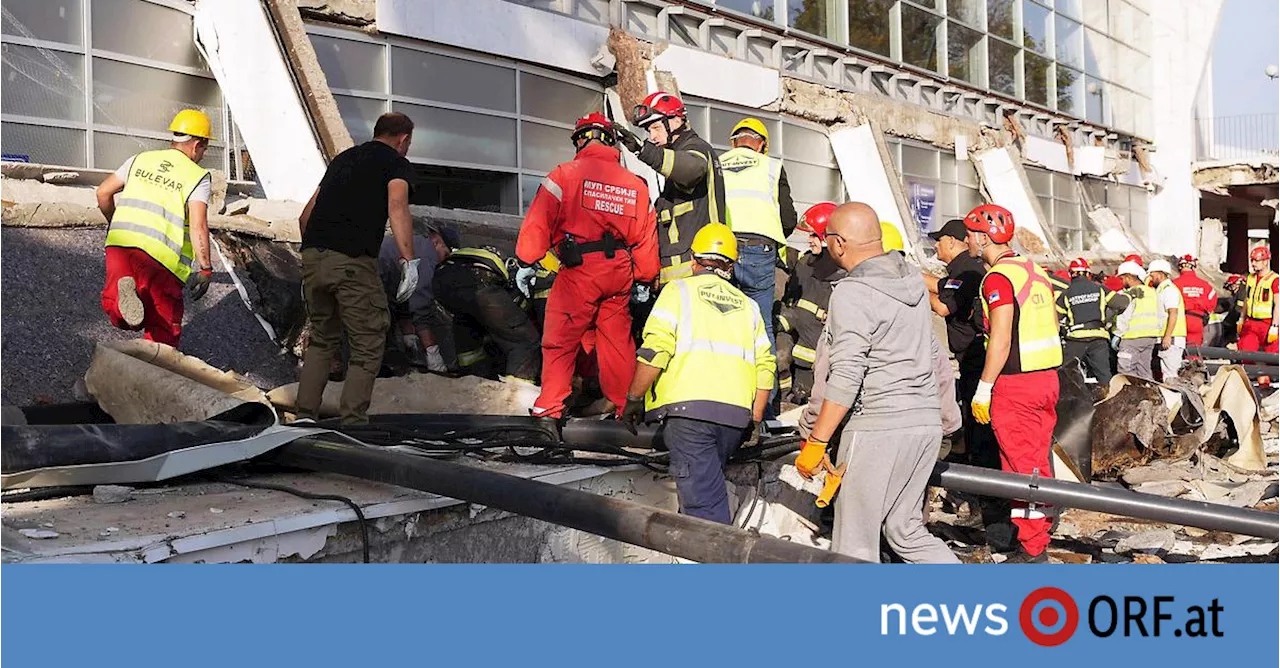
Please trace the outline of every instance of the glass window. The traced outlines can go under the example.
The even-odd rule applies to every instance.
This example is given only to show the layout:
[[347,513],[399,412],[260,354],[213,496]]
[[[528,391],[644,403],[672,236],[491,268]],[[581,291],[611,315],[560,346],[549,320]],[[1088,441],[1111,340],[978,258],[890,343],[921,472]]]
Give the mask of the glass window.
[[[686,110],[687,118],[693,130],[703,137],[710,137],[707,126],[708,120],[708,108],[704,106],[689,104],[686,100]],[[645,134],[641,131],[642,139]],[[639,128],[632,128],[637,130]]]
[[1050,197],[1052,194],[1052,177],[1049,171],[1040,168],[1026,167],[1025,169],[1031,189],[1037,196],[1044,197]]
[[85,149],[85,132],[78,130],[30,125],[6,121],[0,124],[0,140],[5,154],[24,156],[34,163],[78,167],[86,166]]
[[1045,106],[1049,106],[1049,78],[1052,64],[1050,60],[1046,59],[1027,51],[1024,55],[1024,93],[1025,99],[1031,102]]
[[202,58],[194,47],[191,16],[175,9],[136,0],[94,0],[92,4],[92,44],[93,48],[200,69],[207,70]]
[[3,9],[2,29],[4,34],[76,45],[82,45],[82,0],[6,0]]
[[[1082,0],[1057,0],[1054,4],[1055,8],[1059,14],[1062,14],[1074,19],[1078,20],[1082,18]],[[1105,3],[1105,0],[1093,0],[1098,1]]]
[[1057,98],[1057,110],[1075,116],[1081,116],[1084,96],[1084,77],[1081,72],[1060,65],[1056,68]]
[[982,0],[948,0],[947,5],[947,15],[952,18],[964,23],[971,27],[979,29],[983,28],[983,7]]
[[385,112],[386,106],[384,100],[361,98],[339,95],[334,96],[340,115],[354,142],[358,144],[371,139],[373,135],[373,130],[378,117]]
[[1085,177],[1081,181],[1084,192],[1087,196],[1091,204],[1095,206],[1105,206],[1107,201],[1106,198],[1106,182],[1097,179]]
[[890,56],[890,12],[894,0],[848,0],[848,24],[849,44],[855,47],[885,56]]
[[1082,234],[1078,228],[1070,228],[1055,225],[1056,229],[1056,236],[1059,243],[1065,251],[1078,251],[1083,250]]
[[793,197],[796,201],[808,202],[831,201],[842,201],[844,189],[838,169],[813,166],[788,160],[783,162],[792,191]]
[[902,56],[905,63],[921,68],[931,70],[936,72],[940,71],[938,59],[939,31],[943,19],[925,11],[906,5],[901,5],[902,37]]
[[1055,20],[1055,51],[1057,60],[1078,69],[1084,66],[1083,30],[1080,24],[1058,15]]
[[1086,77],[1086,121],[1105,125],[1109,119],[1107,112],[1109,102],[1108,97],[1108,91],[1105,83],[1092,77]]
[[558,164],[573,159],[575,152],[570,138],[571,130],[529,122],[521,122],[522,167],[550,173]]
[[932,178],[938,178],[939,174],[938,158],[939,150],[919,147],[907,144],[902,144],[902,173],[908,175]]
[[989,88],[994,91],[1010,95],[1016,95],[1016,60],[1020,49],[1016,47],[995,39],[988,39],[989,57]]
[[1051,42],[1052,12],[1045,8],[1028,0],[1023,0],[1023,46],[1044,55],[1051,55]]
[[1132,39],[1133,28],[1132,23],[1133,15],[1128,4],[1119,0],[1113,0],[1108,4],[1109,12],[1110,34],[1121,42],[1128,42]]
[[446,56],[392,47],[392,94],[467,106],[509,112],[515,112],[515,73],[513,69]]
[[980,78],[983,71],[982,54],[982,33],[966,28],[955,22],[948,22],[948,73],[950,77],[971,83],[980,84]]
[[970,160],[958,160],[956,163],[957,182],[962,185],[977,188],[979,184],[974,163]]
[[[834,0],[786,0],[786,7],[788,24],[791,28],[812,34],[827,37],[832,37],[832,25],[830,20],[834,14]],[[761,0],[767,4],[772,4],[767,0]]]
[[828,136],[823,132],[784,122],[783,139],[782,144],[786,157],[790,159],[802,160],[807,162],[832,166],[836,166],[835,157]]
[[[93,136],[95,168],[115,170],[122,165],[125,160],[142,151],[163,149],[171,146],[169,141],[99,131],[95,131]],[[201,163],[202,167],[222,169],[224,155],[212,144]]]
[[519,214],[520,200],[518,189],[518,180],[517,174],[439,165],[414,165],[419,177],[413,191],[411,203],[449,208]]
[[962,217],[974,208],[984,203],[979,189],[959,186],[957,190],[957,208],[955,211],[957,217]]
[[720,7],[733,10],[768,21],[775,21],[776,19],[772,0],[720,0],[715,4]]
[[573,123],[578,118],[592,112],[602,111],[603,96],[600,91],[591,89],[557,80],[522,72],[520,76],[521,105],[520,114],[568,123]]
[[409,157],[426,162],[438,160],[486,165],[516,166],[516,129],[514,120],[481,114],[441,109],[403,103],[394,103],[393,108],[408,115],[415,122],[415,131]]
[[339,39],[317,35],[310,35],[317,58],[328,84],[332,88],[379,92],[386,92],[383,52],[384,47],[380,45]]
[[912,0],[915,4],[924,7],[937,11],[939,8],[938,0]]
[[1106,183],[1107,197],[1107,206],[1113,209],[1126,210],[1130,208],[1130,189],[1126,185],[1111,183]]
[[[712,145],[728,147],[733,127],[744,118],[748,117],[748,112],[729,111],[716,108],[711,108],[710,113],[710,123],[709,134],[704,136]],[[779,136],[778,120],[757,116],[753,116],[764,123],[771,139],[775,142]],[[825,136],[822,141],[826,141]]]
[[1082,3],[1083,17],[1084,23],[1091,28],[1104,32],[1108,31],[1108,0],[1090,0]]
[[1084,50],[1085,70],[1090,76],[1106,76],[1112,71],[1113,63],[1113,50],[1111,40],[1100,33],[1088,29],[1085,34]]
[[0,48],[3,64],[3,86],[0,90],[2,99],[3,113],[82,122],[85,118],[83,56],[3,43]]
[[1011,40],[1014,39],[1014,0],[987,0],[987,28],[989,33]]
[[100,124],[165,132],[174,114],[185,108],[198,108],[210,116],[214,139],[223,139],[220,90],[215,80],[146,67],[95,57],[93,61],[93,121]]
[[527,211],[536,195],[541,184],[545,177],[525,174],[520,175],[521,199],[521,212]]
[[1072,176],[1056,172],[1053,175],[1053,193],[1055,198],[1075,202],[1077,198],[1076,194],[1075,181]]

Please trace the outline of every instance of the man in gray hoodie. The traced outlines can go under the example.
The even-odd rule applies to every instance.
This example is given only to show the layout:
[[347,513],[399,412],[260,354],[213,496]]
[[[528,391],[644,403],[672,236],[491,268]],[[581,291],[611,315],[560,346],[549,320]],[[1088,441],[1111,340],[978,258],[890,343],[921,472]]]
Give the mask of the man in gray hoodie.
[[935,463],[942,436],[939,396],[932,361],[941,353],[932,327],[932,314],[922,280],[899,253],[884,252],[878,214],[865,203],[847,203],[834,211],[827,232],[827,251],[848,276],[834,285],[824,335],[815,365],[814,395],[801,420],[801,432],[807,439],[794,465],[803,477],[812,477],[823,467],[827,446],[841,426],[839,464],[848,467],[836,506],[833,551],[877,563],[881,529],[891,548],[908,563],[959,563],[954,554],[924,527],[921,511],[928,480]]

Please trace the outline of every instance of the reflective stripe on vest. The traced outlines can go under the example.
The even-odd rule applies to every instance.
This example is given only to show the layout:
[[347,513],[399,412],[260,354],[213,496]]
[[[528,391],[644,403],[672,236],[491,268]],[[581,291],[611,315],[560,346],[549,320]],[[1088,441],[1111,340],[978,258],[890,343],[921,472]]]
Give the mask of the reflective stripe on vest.
[[744,147],[739,147],[723,153],[719,159],[725,186],[726,202],[732,229],[736,233],[748,233],[770,238],[781,244],[785,243],[777,198],[777,194],[782,162]]
[[811,313],[821,322],[825,322],[827,317],[827,311],[812,301],[802,298],[797,301],[795,305],[796,307]]
[[[1159,305],[1155,290],[1145,286],[1137,286],[1125,291],[1130,295],[1132,307],[1128,321],[1128,327],[1122,335],[1121,339],[1157,338],[1161,337],[1163,333],[1159,326]],[[1132,296],[1135,290],[1140,292],[1137,297]]]
[[186,219],[188,199],[208,172],[175,148],[138,153],[133,160],[125,187],[116,202],[116,210],[106,237],[106,246],[129,247],[141,249],[185,283],[191,272],[194,262],[194,253]]
[[[1044,370],[1059,367],[1062,362],[1062,351],[1059,337],[1053,286],[1044,270],[1028,259],[1014,256],[1000,259],[989,271],[1007,277],[1012,286],[1016,297],[1010,357],[1001,373],[1017,373]],[[989,318],[989,305],[982,299],[984,315]]]
[[816,352],[814,349],[798,344],[794,344],[792,351],[792,355],[794,359],[809,363],[811,365],[815,363],[816,357]]
[[[1174,337],[1185,337],[1187,333],[1185,310],[1185,304],[1181,290],[1169,280],[1167,279],[1158,286],[1156,291],[1158,300],[1160,294],[1171,289],[1178,295],[1178,302],[1176,318],[1173,334]],[[1167,318],[1167,314],[1166,309],[1160,308],[1159,316]],[[1163,336],[1165,329],[1162,327],[1160,335]]]
[[687,260],[682,256],[672,256],[667,258],[663,258],[663,265],[660,270],[658,284],[662,286],[682,278],[686,278],[693,275],[693,264],[692,260]]
[[1276,275],[1268,270],[1265,275],[1250,274],[1246,282],[1245,316],[1253,319],[1272,320],[1274,309],[1275,295],[1272,290]]
[[1107,333],[1101,326],[1104,306],[1108,300],[1104,288],[1095,284],[1083,285],[1074,281],[1062,297],[1067,309],[1061,309],[1066,313],[1067,339],[1077,339],[1107,338]]
[[504,281],[510,278],[504,260],[494,252],[481,248],[461,248],[451,252],[444,262],[462,262],[487,269],[499,275]]

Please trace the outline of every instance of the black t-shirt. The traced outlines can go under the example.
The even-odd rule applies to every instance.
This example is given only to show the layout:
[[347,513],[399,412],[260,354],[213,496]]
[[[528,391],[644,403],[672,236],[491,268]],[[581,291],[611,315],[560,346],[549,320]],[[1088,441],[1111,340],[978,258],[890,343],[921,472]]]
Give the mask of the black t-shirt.
[[346,150],[332,160],[320,184],[318,194],[302,240],[302,248],[314,247],[337,251],[353,257],[377,257],[386,229],[388,218],[388,183],[395,179],[405,180],[412,187],[415,177],[412,165],[393,148],[379,141],[370,141]]
[[975,322],[974,311],[982,280],[986,272],[985,268],[981,260],[962,253],[951,261],[947,266],[947,277],[939,283],[939,299],[948,309],[950,313],[945,319],[947,327],[949,349],[959,357],[964,352],[981,352],[982,346],[979,329]]

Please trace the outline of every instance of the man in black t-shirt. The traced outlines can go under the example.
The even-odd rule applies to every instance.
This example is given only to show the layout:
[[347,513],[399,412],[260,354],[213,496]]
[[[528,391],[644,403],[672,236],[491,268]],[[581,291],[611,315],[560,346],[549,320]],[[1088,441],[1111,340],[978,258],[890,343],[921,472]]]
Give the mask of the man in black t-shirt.
[[405,156],[411,143],[413,123],[406,115],[394,112],[381,115],[375,126],[373,140],[351,148],[334,158],[299,220],[302,243],[302,277],[311,330],[300,379],[296,404],[299,419],[317,419],[332,360],[338,353],[345,329],[350,355],[339,410],[343,424],[366,424],[374,381],[381,365],[390,320],[386,295],[376,264],[388,219],[399,252],[400,280],[394,299],[403,302],[416,288],[419,261],[414,254],[411,219],[408,206],[414,172]]

